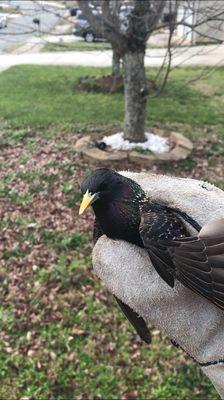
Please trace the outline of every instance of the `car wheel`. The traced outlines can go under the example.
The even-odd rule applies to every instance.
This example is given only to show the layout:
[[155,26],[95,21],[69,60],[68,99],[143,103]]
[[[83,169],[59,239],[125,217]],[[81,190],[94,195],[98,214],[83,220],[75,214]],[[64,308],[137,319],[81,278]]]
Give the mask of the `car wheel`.
[[87,32],[85,35],[85,41],[89,43],[90,43],[94,42],[95,38],[94,34],[91,32]]

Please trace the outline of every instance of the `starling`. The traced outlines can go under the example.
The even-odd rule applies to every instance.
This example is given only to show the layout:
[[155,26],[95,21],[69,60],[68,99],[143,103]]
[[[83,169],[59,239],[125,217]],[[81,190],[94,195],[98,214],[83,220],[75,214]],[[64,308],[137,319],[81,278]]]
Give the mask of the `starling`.
[[[184,285],[196,293],[206,298],[220,308],[224,310],[224,217],[210,222],[201,228],[199,224],[190,216],[181,210],[153,202],[148,198],[139,184],[132,180],[112,170],[105,168],[101,168],[92,172],[84,181],[80,187],[83,194],[83,200],[78,213],[82,214],[87,207],[91,205],[95,213],[94,236],[95,243],[101,235],[106,234],[109,238],[124,240],[144,248],[148,253],[152,264],[160,276],[170,287],[174,287],[175,279],[177,279]],[[150,334],[144,320],[140,317],[127,305],[116,298],[119,305],[144,342],[150,343]],[[188,223],[199,233],[192,237],[189,232]]]

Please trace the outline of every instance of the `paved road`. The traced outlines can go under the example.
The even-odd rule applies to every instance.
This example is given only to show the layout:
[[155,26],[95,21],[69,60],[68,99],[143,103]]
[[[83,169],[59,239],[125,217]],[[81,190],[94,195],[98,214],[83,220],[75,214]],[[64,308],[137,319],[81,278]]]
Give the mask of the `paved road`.
[[38,2],[28,1],[30,0],[20,1],[16,0],[12,2],[14,6],[18,5],[20,7],[21,15],[15,18],[9,19],[7,28],[0,29],[0,54],[4,49],[4,48],[11,44],[20,43],[27,40],[28,38],[39,35],[38,31],[33,32],[38,27],[34,25],[33,20],[35,18],[40,18],[40,27],[41,31],[46,33],[50,32],[58,20],[60,15],[65,11],[52,7],[48,4],[44,5],[44,9]]
[[[10,55],[3,54],[0,58],[0,71],[14,65],[29,64],[50,65],[95,66],[102,67],[107,66],[111,66],[112,60],[112,55],[111,51],[91,51],[87,52],[81,51],[74,51],[70,52],[54,52],[44,53],[22,54],[17,55],[9,54]],[[216,45],[187,47],[182,47],[177,49],[173,57],[173,65],[188,66],[204,65],[213,66],[224,65],[224,44],[218,46]],[[166,49],[159,48],[159,49],[154,48],[147,51],[145,59],[145,66],[160,66],[166,53]]]

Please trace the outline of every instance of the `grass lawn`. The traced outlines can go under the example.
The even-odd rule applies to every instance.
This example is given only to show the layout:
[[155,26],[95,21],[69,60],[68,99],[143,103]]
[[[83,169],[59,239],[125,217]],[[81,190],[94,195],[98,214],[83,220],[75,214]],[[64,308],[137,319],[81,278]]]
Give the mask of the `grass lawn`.
[[[25,128],[29,126],[35,129],[45,129],[54,126],[58,129],[64,128],[68,130],[82,128],[85,132],[88,127],[92,128],[104,124],[122,124],[124,113],[123,94],[112,95],[80,92],[76,90],[76,84],[79,78],[86,75],[93,75],[108,74],[108,69],[81,68],[49,66],[16,66],[0,74],[0,118],[10,122],[11,127],[18,129]],[[200,70],[194,69],[178,69],[173,72],[168,85],[162,96],[148,101],[148,111],[147,122],[149,126],[157,126],[180,131],[190,135],[205,132],[205,128],[216,130],[220,135],[224,134],[223,122],[224,118],[223,105],[224,79],[224,68],[220,68],[203,82],[201,86],[196,82],[190,85],[186,82],[200,74]],[[148,73],[151,78],[156,73],[152,68]]]
[[98,51],[105,50],[111,50],[111,46],[109,43],[105,42],[99,42],[87,43],[83,40],[79,41],[81,42],[77,41],[65,43],[47,43],[42,47],[41,52],[58,51],[85,51],[100,50]]
[[[84,38],[79,41],[59,43],[52,43],[48,42],[42,47],[40,51],[42,52],[73,51],[78,51],[107,50],[112,50],[111,46],[109,42],[100,41],[96,41],[92,43],[88,43],[84,41]],[[164,48],[164,46],[163,45],[159,45],[148,43],[146,48]],[[68,34],[72,34],[73,27],[71,26],[66,33]]]
[[[107,70],[84,68],[21,66],[12,68],[0,74],[0,215],[0,300],[0,399],[52,399],[56,400],[73,399],[149,399],[153,400],[176,399],[209,399],[218,400],[218,396],[207,379],[193,362],[180,350],[175,349],[166,338],[153,328],[153,343],[149,346],[143,345],[117,308],[112,298],[94,275],[91,268],[91,241],[92,215],[90,211],[80,219],[76,216],[80,199],[79,184],[91,167],[72,150],[77,139],[87,132],[95,135],[120,127],[123,119],[123,99],[121,94],[111,95],[80,93],[74,87],[80,76],[107,73]],[[162,97],[149,102],[148,125],[181,131],[194,138],[196,148],[187,160],[170,163],[162,162],[153,166],[153,171],[206,179],[223,187],[223,107],[224,69],[219,69],[205,81],[186,86],[185,82],[200,72],[195,69],[177,70]],[[139,169],[135,165],[123,164],[119,168]],[[148,70],[150,76],[156,71]]]

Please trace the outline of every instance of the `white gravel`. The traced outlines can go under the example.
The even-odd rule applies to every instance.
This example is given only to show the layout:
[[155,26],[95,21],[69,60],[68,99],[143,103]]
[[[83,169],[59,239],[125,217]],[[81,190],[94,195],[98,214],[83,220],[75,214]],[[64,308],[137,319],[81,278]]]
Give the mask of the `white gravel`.
[[138,149],[149,150],[156,153],[164,153],[169,151],[169,147],[167,139],[146,131],[145,135],[147,139],[145,142],[135,143],[131,142],[127,140],[124,140],[123,136],[123,132],[120,132],[109,136],[105,136],[102,140],[104,142],[113,149],[116,150],[130,150],[138,148]]

